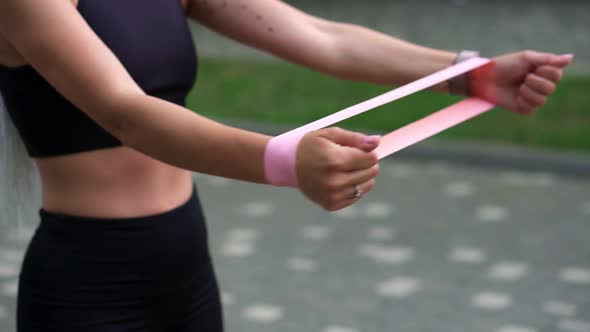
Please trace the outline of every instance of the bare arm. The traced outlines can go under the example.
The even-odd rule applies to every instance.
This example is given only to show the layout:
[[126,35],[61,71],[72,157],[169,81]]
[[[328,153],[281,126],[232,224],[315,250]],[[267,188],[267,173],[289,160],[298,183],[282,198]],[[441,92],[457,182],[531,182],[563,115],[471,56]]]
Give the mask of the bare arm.
[[[25,60],[65,97],[126,145],[164,162],[190,170],[254,182],[266,182],[264,171],[264,156],[269,137],[219,124],[172,103],[146,95],[134,81],[117,58],[90,28],[69,0],[1,0],[0,5],[0,32]],[[351,189],[358,184],[365,193],[373,188],[378,169],[376,153],[370,152],[378,146],[378,139],[368,139],[365,135],[329,128],[307,134],[296,147],[296,172],[300,190],[311,200],[328,210],[337,210],[354,203],[356,199],[351,199]]]
[[67,98],[126,145],[170,164],[190,170],[257,182],[264,182],[262,159],[265,146],[269,137],[225,126],[207,119],[175,104],[146,95],[134,81],[116,57],[93,32],[69,0],[2,0],[0,4],[0,31],[27,61]]
[[[187,0],[189,16],[212,29],[243,43],[271,53],[287,60],[337,77],[380,84],[398,85],[407,83],[449,66],[456,57],[456,53],[420,46],[359,26],[325,20],[305,13],[279,0]],[[494,65],[469,73],[471,93],[479,97],[489,100],[506,109],[527,114],[534,112],[545,103],[563,74],[563,69],[573,60],[571,56],[559,56],[552,54],[528,51],[509,54],[494,58]],[[433,88],[438,91],[449,91],[444,83]]]
[[395,85],[404,84],[449,66],[455,58],[455,53],[420,46],[356,25],[329,21],[307,14],[279,0],[189,0],[188,15],[202,24],[235,40],[268,52],[287,60],[337,77],[380,84]]

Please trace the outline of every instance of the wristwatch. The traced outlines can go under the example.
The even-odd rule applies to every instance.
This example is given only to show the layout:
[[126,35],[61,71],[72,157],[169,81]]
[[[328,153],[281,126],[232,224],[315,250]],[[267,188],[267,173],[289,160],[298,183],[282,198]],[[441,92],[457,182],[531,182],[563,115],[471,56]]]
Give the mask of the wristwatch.
[[[459,95],[470,96],[471,92],[469,84],[469,73],[464,74],[453,78],[448,81],[448,85],[449,93],[455,95]],[[468,50],[461,50],[458,54],[453,63],[453,65],[467,60],[472,58],[479,57],[480,53],[478,51]]]

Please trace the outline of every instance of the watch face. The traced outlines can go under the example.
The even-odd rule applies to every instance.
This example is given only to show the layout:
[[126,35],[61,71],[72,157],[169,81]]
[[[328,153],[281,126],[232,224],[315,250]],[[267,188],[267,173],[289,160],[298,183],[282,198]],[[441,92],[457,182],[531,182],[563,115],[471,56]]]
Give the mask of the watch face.
[[478,51],[468,50],[462,50],[458,55],[456,63],[458,63],[474,57],[479,57],[480,53]]

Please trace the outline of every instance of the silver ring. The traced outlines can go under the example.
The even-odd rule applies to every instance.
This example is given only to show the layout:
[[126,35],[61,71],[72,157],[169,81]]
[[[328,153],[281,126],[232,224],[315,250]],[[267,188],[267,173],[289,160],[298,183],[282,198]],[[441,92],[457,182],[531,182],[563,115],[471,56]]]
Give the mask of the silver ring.
[[359,185],[355,185],[354,187],[353,198],[360,198],[363,194],[363,192]]

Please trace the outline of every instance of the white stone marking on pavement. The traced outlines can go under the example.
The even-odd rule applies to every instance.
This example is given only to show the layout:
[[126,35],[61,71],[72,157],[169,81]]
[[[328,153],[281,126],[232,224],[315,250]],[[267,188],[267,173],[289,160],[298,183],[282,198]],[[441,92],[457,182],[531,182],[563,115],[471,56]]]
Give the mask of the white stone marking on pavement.
[[267,202],[251,202],[244,205],[242,209],[243,214],[249,217],[258,218],[263,217],[267,217],[273,214],[274,210],[273,206]]
[[492,279],[503,281],[515,281],[524,277],[529,273],[529,267],[526,263],[505,261],[507,262],[500,262],[491,266],[488,272],[488,276]]
[[287,264],[288,268],[295,271],[310,272],[314,272],[317,268],[317,263],[313,260],[307,258],[297,257],[293,257],[288,259]]
[[225,256],[236,257],[242,257],[251,256],[255,251],[254,244],[250,242],[244,241],[228,241],[222,245],[221,250],[221,254]]
[[508,171],[510,172],[506,172],[502,173],[500,177],[503,182],[510,185],[521,186],[526,186],[530,183],[529,178],[525,173],[518,172],[512,171]]
[[364,207],[364,215],[369,218],[385,218],[391,216],[394,210],[393,206],[389,203],[381,202],[373,202],[367,203]]
[[577,311],[577,307],[575,305],[561,302],[557,301],[549,301],[543,304],[543,312],[554,315],[561,316],[567,316],[571,317],[576,315]]
[[485,205],[478,207],[475,217],[478,221],[487,222],[497,222],[506,220],[508,213],[506,208],[500,206],[490,205]]
[[586,202],[585,202],[583,206],[583,213],[588,216],[590,216],[590,201]]
[[573,332],[590,332],[590,322],[579,320],[565,319],[561,319],[558,324],[558,328],[562,331]]
[[496,331],[499,332],[537,332],[537,330],[533,328],[521,326],[517,326],[509,325],[503,327]]
[[421,283],[418,279],[409,277],[397,277],[390,280],[381,283],[377,285],[376,290],[377,294],[384,297],[403,298],[409,297],[421,289]]
[[222,292],[221,297],[222,304],[225,306],[230,306],[235,304],[236,303],[236,299],[234,295],[226,292]]
[[415,253],[413,248],[401,246],[389,246],[373,244],[364,244],[359,247],[359,252],[361,256],[369,257],[373,259],[375,262],[383,264],[402,264],[407,262],[411,260],[415,257]]
[[20,263],[23,259],[25,254],[21,251],[13,248],[1,248],[0,251],[0,259],[3,260],[11,262],[16,262]]
[[450,197],[461,198],[469,196],[473,194],[475,190],[475,188],[471,183],[463,181],[458,181],[445,185],[444,190],[445,195]]
[[393,177],[400,178],[409,178],[416,174],[416,172],[415,167],[408,164],[399,163],[395,163],[388,167],[387,172],[387,173]]
[[540,187],[548,187],[552,186],[555,182],[555,176],[549,173],[545,173],[541,172],[542,173],[538,173],[532,174],[530,180],[532,185]]
[[283,317],[284,311],[281,307],[275,305],[263,303],[257,303],[249,306],[243,310],[242,315],[245,319],[256,322],[261,323],[271,323],[277,321]]
[[530,174],[519,172],[504,172],[500,177],[503,182],[510,185],[522,187],[549,187],[555,183],[555,178],[553,174],[547,173],[540,173]]
[[471,264],[479,264],[484,262],[486,258],[486,254],[482,249],[466,247],[458,247],[451,250],[449,256],[450,260],[458,263]]
[[321,225],[308,225],[303,228],[302,234],[305,239],[312,240],[322,240],[326,239],[331,235],[331,231],[327,226]]
[[386,226],[373,226],[369,228],[368,232],[368,236],[371,240],[380,241],[384,241],[391,240],[395,237],[396,233],[395,230],[390,227]]
[[560,270],[560,280],[564,282],[575,284],[590,284],[590,269],[581,268],[575,267],[568,268],[564,268]]
[[1,293],[6,296],[10,297],[14,297],[17,295],[18,291],[18,280],[11,280],[4,283],[3,284],[1,289]]
[[331,325],[322,330],[322,332],[359,332],[359,330],[354,328],[347,327],[338,325]]
[[235,229],[231,229],[228,233],[228,237],[230,241],[247,241],[245,242],[255,241],[258,237],[258,233],[255,229],[251,228],[233,228]]
[[488,310],[502,310],[508,308],[512,303],[512,299],[511,295],[505,293],[491,292],[481,292],[474,295],[472,299],[472,305],[478,308]]
[[1,263],[0,261],[0,278],[6,278],[13,277],[17,275],[18,275],[19,269],[13,264]]
[[215,176],[209,176],[209,180],[208,183],[211,187],[222,188],[227,187],[231,185],[231,180],[227,178]]
[[332,216],[339,218],[346,219],[350,219],[357,218],[359,214],[359,210],[358,205],[352,205],[343,209],[333,212],[332,211]]

